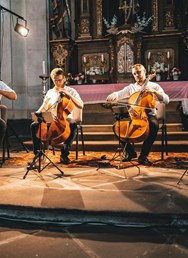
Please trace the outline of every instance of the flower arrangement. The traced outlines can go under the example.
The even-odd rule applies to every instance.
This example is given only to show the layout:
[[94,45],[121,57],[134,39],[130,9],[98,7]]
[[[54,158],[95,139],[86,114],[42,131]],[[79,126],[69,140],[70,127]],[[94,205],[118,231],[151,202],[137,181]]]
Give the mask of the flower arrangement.
[[111,21],[110,20],[110,24],[103,16],[104,25],[105,24],[107,28],[108,30],[111,26],[114,27],[115,27],[117,23],[117,17],[118,16],[114,15]]
[[74,79],[71,73],[68,73],[66,77],[66,83],[67,85],[74,84]]
[[111,21],[110,20],[110,24],[103,16],[103,21],[106,26],[107,30],[108,33],[111,34],[116,34],[118,32],[118,28],[116,27],[117,23],[117,17],[118,16],[114,15]]
[[174,67],[171,69],[170,75],[173,76],[180,75],[181,73],[181,72],[178,68]]
[[161,63],[157,61],[152,65],[151,69],[156,71],[156,73],[163,73],[168,71],[168,69],[165,65],[164,63]]
[[76,73],[74,80],[77,81],[82,81],[84,78],[85,77],[84,74],[80,73],[78,73],[77,75]]
[[88,75],[102,75],[102,71],[101,71],[100,67],[90,67],[90,69],[85,73]]
[[146,13],[144,12],[142,17],[137,14],[136,15],[137,20],[135,24],[134,23],[134,27],[131,28],[131,31],[135,33],[140,32],[142,32],[143,31],[145,27],[147,27],[152,20],[153,20],[153,16],[152,16],[147,19],[146,17]]

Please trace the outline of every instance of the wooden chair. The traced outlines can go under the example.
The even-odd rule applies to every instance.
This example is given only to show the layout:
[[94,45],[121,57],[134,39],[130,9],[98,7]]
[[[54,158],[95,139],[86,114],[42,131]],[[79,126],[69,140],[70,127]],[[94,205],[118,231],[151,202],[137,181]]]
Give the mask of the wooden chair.
[[166,116],[166,106],[165,104],[158,101],[157,101],[156,105],[157,111],[157,118],[159,122],[159,130],[160,128],[162,133],[161,142],[161,160],[165,159],[164,158],[164,154],[165,152],[167,156],[168,154],[168,148],[167,137],[167,133]]
[[73,112],[73,118],[76,122],[77,124],[76,141],[76,160],[78,159],[79,145],[79,139],[81,136],[82,147],[83,155],[85,155],[85,147],[83,133],[82,121],[83,117],[83,110],[76,107],[74,107]]

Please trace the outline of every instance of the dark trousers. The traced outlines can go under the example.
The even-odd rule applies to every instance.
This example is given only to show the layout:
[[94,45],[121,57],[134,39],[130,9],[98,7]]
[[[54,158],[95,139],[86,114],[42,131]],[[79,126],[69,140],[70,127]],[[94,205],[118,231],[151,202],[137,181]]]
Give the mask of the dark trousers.
[[0,144],[1,146],[6,132],[6,124],[4,120],[0,119]]
[[[61,152],[65,153],[67,156],[69,153],[69,149],[70,151],[73,142],[75,138],[77,127],[77,125],[75,121],[71,119],[68,119],[68,120],[70,124],[70,134],[68,138],[65,141],[61,149]],[[39,127],[39,123],[37,123],[33,122],[31,125],[31,134],[33,142],[33,151],[36,156],[38,150],[40,150],[40,144],[41,144],[40,140],[36,135],[36,133]]]
[[[143,157],[147,157],[149,153],[151,150],[153,144],[156,139],[159,127],[159,123],[156,117],[154,116],[148,116],[149,126],[149,134],[148,136],[143,143],[141,150],[140,156]],[[125,145],[125,150],[128,154],[132,155],[135,151],[133,146],[130,142],[128,138],[127,141],[121,141],[121,143],[124,147]]]

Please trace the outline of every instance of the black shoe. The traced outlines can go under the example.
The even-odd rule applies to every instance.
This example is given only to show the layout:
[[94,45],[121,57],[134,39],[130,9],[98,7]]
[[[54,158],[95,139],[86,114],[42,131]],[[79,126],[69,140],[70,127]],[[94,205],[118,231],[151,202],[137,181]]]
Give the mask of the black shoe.
[[60,163],[66,164],[70,164],[71,162],[71,161],[68,157],[68,156],[62,153],[60,157]]
[[131,154],[127,154],[126,157],[121,161],[125,162],[128,162],[132,160],[132,159],[137,157],[137,153],[135,152]]
[[150,161],[149,161],[147,157],[139,157],[138,160],[139,163],[143,165],[150,166],[152,166],[154,164]]
[[61,150],[60,163],[66,164],[70,164],[71,162],[69,158],[68,159],[69,152],[66,145],[63,145],[62,149]]

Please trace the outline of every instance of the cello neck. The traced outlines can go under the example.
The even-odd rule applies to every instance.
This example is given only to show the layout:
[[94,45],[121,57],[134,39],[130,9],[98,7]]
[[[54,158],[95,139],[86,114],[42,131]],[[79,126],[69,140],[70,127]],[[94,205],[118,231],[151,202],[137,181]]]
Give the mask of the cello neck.
[[146,87],[149,81],[153,79],[156,75],[156,71],[154,70],[153,69],[149,75],[148,75],[144,84],[144,89]]

